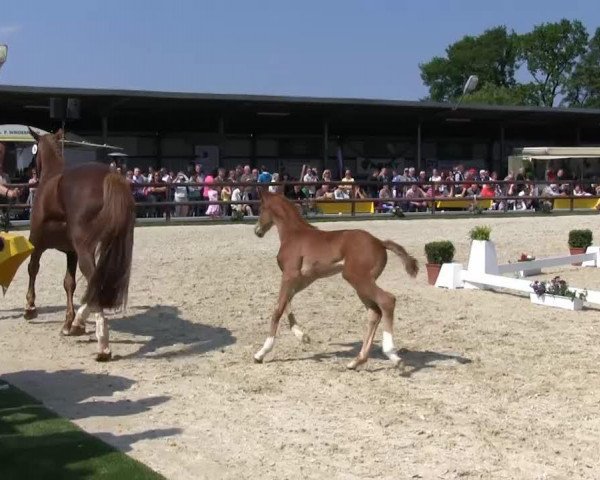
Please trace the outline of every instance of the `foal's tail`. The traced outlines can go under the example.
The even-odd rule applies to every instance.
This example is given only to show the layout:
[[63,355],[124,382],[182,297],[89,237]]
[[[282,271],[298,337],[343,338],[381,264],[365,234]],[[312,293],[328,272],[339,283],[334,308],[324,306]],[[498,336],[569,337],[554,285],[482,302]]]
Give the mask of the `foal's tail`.
[[406,270],[409,275],[414,277],[418,274],[419,268],[417,260],[406,251],[403,247],[396,243],[390,240],[387,240],[383,242],[384,247],[388,250],[390,250],[399,256],[402,260],[404,264]]
[[87,232],[86,244],[90,247],[99,245],[98,250],[98,260],[82,301],[91,306],[106,309],[111,309],[126,305],[132,259],[133,239],[133,232],[135,221],[135,206],[130,186],[124,178],[115,173],[110,173],[105,176],[103,184],[103,204],[102,208]]

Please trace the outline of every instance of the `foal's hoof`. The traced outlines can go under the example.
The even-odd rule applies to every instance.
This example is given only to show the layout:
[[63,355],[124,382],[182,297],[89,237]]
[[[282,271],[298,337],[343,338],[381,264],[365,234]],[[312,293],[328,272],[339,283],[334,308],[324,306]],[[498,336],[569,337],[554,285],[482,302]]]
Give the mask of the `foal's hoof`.
[[24,315],[24,319],[29,320],[37,318],[38,315],[37,310],[36,308],[28,308],[30,309],[25,309]]
[[112,353],[110,352],[106,353],[102,352],[101,353],[97,353],[96,360],[96,361],[101,362],[105,362],[110,361],[112,357]]
[[309,335],[305,333],[304,332],[302,336],[300,339],[301,342],[305,344],[307,344],[311,343],[311,339]]
[[263,359],[262,358],[258,358],[255,356],[253,356],[253,359],[254,363],[258,364],[262,364],[263,363]]
[[347,369],[352,370],[356,370],[359,364],[360,364],[357,360],[353,360],[346,365]]

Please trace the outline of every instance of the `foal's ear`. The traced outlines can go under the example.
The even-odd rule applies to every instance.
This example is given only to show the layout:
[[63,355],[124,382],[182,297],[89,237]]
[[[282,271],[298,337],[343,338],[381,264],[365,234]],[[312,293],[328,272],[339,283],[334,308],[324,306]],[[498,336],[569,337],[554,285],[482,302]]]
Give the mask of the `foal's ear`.
[[28,128],[30,134],[34,139],[37,142],[39,142],[40,138],[40,135],[36,132],[30,127],[28,125],[27,129]]
[[62,128],[59,128],[55,134],[54,135],[56,139],[57,140],[61,141],[64,137],[64,132]]

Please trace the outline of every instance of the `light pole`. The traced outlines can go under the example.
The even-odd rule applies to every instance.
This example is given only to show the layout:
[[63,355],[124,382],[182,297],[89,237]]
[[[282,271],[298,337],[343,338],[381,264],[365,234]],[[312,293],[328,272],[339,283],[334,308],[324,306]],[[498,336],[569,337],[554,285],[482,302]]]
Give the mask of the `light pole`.
[[4,44],[0,44],[0,70],[5,62],[6,62],[8,53],[8,46]]
[[469,93],[476,89],[478,82],[478,77],[475,75],[470,75],[467,80],[463,88],[463,91],[461,96],[457,102],[455,104],[452,109],[452,110],[456,110],[458,106],[461,102],[465,94]]

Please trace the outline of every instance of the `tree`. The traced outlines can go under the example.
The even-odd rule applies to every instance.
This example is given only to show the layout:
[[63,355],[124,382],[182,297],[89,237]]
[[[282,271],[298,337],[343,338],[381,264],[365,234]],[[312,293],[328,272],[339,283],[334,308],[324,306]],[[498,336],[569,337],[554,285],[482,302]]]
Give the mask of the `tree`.
[[464,85],[469,75],[474,74],[479,77],[480,85],[488,84],[499,87],[510,88],[516,84],[514,75],[517,68],[518,52],[517,35],[513,32],[508,33],[505,26],[499,26],[488,30],[476,37],[466,36],[446,49],[446,57],[435,57],[427,63],[420,65],[422,81],[429,87],[429,98],[434,101],[449,101],[460,97]]
[[512,106],[525,105],[536,105],[537,99],[535,93],[535,89],[528,85],[517,85],[510,87],[502,86],[498,86],[488,83],[479,88],[474,92],[464,97],[463,103],[491,105],[508,105]]
[[564,19],[556,23],[546,23],[535,26],[531,32],[520,37],[520,43],[521,59],[526,62],[527,68],[533,79],[532,85],[539,106],[553,106],[559,94],[566,94],[570,78],[581,57],[585,53],[588,40],[588,34],[582,23],[577,20],[571,21]]
[[566,103],[571,106],[600,108],[600,28],[598,28],[588,44],[587,52],[583,55],[580,63],[576,66],[567,88]]

